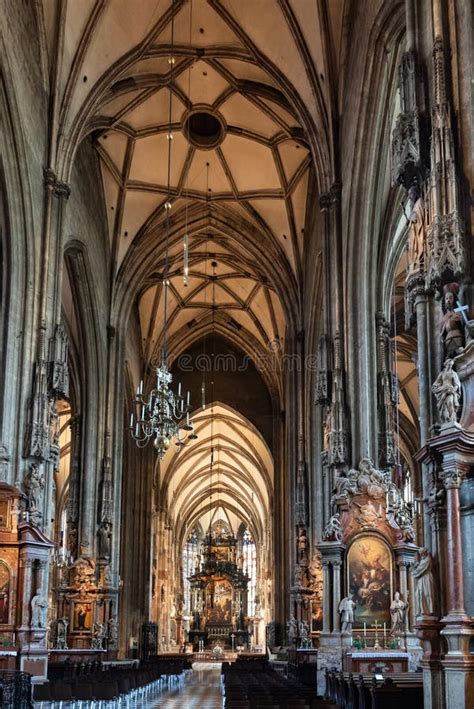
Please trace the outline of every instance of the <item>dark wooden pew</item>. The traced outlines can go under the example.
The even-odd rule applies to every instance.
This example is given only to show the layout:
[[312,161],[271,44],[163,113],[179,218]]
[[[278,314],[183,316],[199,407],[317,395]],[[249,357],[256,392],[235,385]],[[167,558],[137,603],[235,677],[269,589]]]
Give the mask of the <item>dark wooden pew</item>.
[[367,674],[355,676],[352,673],[326,669],[326,680],[325,699],[335,703],[342,709],[400,709],[401,704],[404,709],[423,709],[423,681],[421,673],[394,673],[380,681],[371,674]]

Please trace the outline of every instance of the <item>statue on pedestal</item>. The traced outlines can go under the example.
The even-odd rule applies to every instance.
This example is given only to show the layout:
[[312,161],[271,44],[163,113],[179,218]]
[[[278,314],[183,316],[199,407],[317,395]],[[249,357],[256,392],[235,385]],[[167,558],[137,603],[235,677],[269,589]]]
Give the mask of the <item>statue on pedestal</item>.
[[309,544],[305,528],[299,534],[297,539],[298,559],[299,563],[302,564],[307,563],[308,559],[308,546]]
[[94,622],[92,630],[92,636],[91,649],[103,649],[103,642],[105,638],[106,632],[106,628],[105,624],[98,622]]
[[323,541],[331,541],[342,542],[342,533],[343,535],[340,519],[340,513],[338,512],[331,516],[324,530],[322,535]]
[[55,648],[60,650],[64,650],[68,649],[67,642],[67,635],[68,621],[66,617],[62,617],[56,621],[56,641]]
[[352,633],[352,625],[354,621],[354,614],[353,612],[356,604],[353,600],[351,595],[349,595],[342,599],[339,604],[338,610],[341,615],[341,633]]
[[112,616],[108,621],[107,626],[107,633],[108,641],[110,645],[116,645],[118,638],[118,621],[116,616]]
[[408,604],[402,600],[398,591],[394,593],[394,598],[390,606],[390,611],[392,622],[392,626],[390,630],[390,635],[402,634],[405,629],[405,620]]
[[461,384],[458,375],[453,369],[454,360],[448,359],[444,362],[444,366],[432,386],[432,390],[436,398],[440,418],[442,423],[455,423],[457,419],[457,413],[460,406]]
[[454,311],[455,301],[458,288],[458,284],[449,284],[444,287],[444,294],[442,303],[443,315],[440,322],[440,334],[444,347],[444,354],[445,358],[451,358],[457,354],[464,346],[465,342],[463,321],[460,313]]
[[408,194],[412,207],[409,219],[408,261],[408,274],[421,270],[423,263],[424,246],[425,236],[425,217],[424,202],[417,185],[412,185],[409,190]]
[[412,576],[415,582],[415,616],[429,615],[430,616],[434,615],[434,591],[433,568],[433,559],[431,554],[426,548],[422,547],[417,554],[417,559],[415,563],[412,567]]
[[298,623],[295,617],[292,615],[287,623],[287,627],[288,641],[290,645],[296,645],[297,640],[298,636]]
[[304,648],[308,646],[309,640],[309,636],[310,630],[308,622],[305,620],[301,620],[299,623],[299,627],[300,647]]
[[31,608],[31,627],[45,628],[46,626],[45,617],[48,606],[47,598],[43,594],[42,587],[39,587],[36,593],[33,597],[30,604]]
[[32,463],[28,472],[24,479],[23,484],[28,501],[28,509],[31,522],[36,525],[40,524],[43,516],[41,511],[44,491],[45,487],[45,479],[44,474],[40,471],[39,467],[36,463]]
[[100,526],[98,532],[98,536],[99,556],[102,558],[110,558],[111,546],[111,539],[112,533],[111,529],[111,524],[107,522],[103,522]]

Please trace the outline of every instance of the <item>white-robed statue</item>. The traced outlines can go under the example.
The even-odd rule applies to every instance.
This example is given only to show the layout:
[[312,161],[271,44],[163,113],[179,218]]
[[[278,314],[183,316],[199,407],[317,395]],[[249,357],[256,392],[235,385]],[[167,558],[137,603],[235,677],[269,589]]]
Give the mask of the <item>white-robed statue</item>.
[[434,596],[433,563],[432,555],[426,548],[422,547],[418,551],[416,563],[412,566],[412,576],[415,582],[415,616],[421,616],[426,615],[430,616],[434,614]]
[[349,595],[342,599],[339,604],[338,610],[341,615],[341,632],[346,633],[351,633],[354,620],[354,614],[353,612],[356,604],[353,600],[351,595]]
[[390,606],[390,611],[392,622],[392,626],[390,630],[390,635],[402,634],[405,629],[405,620],[408,604],[402,600],[398,591],[395,594]]
[[33,627],[46,628],[46,613],[48,606],[48,600],[44,595],[41,587],[39,587],[36,593],[33,597],[30,604],[31,608],[31,626]]

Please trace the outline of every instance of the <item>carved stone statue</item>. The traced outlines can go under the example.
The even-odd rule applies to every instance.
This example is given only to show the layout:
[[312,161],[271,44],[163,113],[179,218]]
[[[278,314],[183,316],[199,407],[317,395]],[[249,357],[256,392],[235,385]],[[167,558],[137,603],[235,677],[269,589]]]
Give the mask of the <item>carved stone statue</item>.
[[434,591],[433,568],[433,560],[430,552],[423,547],[418,550],[416,562],[412,567],[412,574],[415,584],[415,616],[434,615]]
[[103,522],[100,526],[98,530],[98,537],[99,553],[100,557],[106,558],[110,558],[111,544],[111,525],[107,522]]
[[106,628],[105,624],[98,622],[94,622],[92,629],[92,634],[91,649],[103,649],[103,644],[106,634]]
[[300,643],[301,647],[306,647],[308,643],[310,630],[309,623],[305,620],[301,620],[299,623],[299,631]]
[[394,635],[403,633],[405,629],[405,620],[408,604],[402,600],[398,591],[395,594],[390,606],[390,612],[392,621],[392,625],[390,631],[390,635]]
[[295,586],[298,586],[304,589],[307,585],[307,577],[306,568],[297,564],[295,566],[294,579],[295,577]]
[[440,334],[444,347],[444,354],[445,358],[451,358],[458,353],[459,350],[464,347],[465,342],[463,321],[460,312],[454,312],[455,302],[455,291],[457,291],[457,285],[452,284],[445,287],[443,299],[442,303],[443,315],[440,321]]
[[440,418],[442,423],[449,423],[456,422],[457,418],[457,413],[460,406],[461,384],[458,375],[453,369],[454,360],[448,359],[444,362],[444,366],[432,386],[432,390],[436,398]]
[[107,627],[107,634],[108,640],[110,645],[116,644],[118,639],[118,622],[117,617],[113,616],[108,620]]
[[101,584],[106,587],[109,587],[113,585],[113,576],[110,564],[106,564],[103,568],[102,571],[102,575]]
[[415,531],[413,525],[412,513],[401,497],[400,502],[395,509],[395,519],[402,532],[404,541],[409,542],[413,542],[415,538]]
[[74,573],[74,585],[79,586],[90,585],[94,585],[95,569],[95,562],[89,558],[81,556],[71,567]]
[[423,261],[425,234],[425,215],[424,202],[420,194],[418,186],[414,185],[409,189],[408,194],[412,207],[409,219],[408,259],[408,274],[421,270],[423,265]]
[[48,607],[48,603],[47,599],[43,594],[42,588],[40,586],[31,601],[31,627],[46,628],[46,611]]
[[298,557],[299,563],[307,563],[308,559],[308,548],[309,544],[305,529],[303,529],[298,536],[297,541]]
[[366,495],[375,500],[382,499],[385,495],[387,488],[387,481],[383,472],[376,469],[372,460],[368,457],[362,459],[359,464],[359,469],[352,469],[346,474],[341,474],[336,480],[334,493],[330,502],[339,506],[343,504],[350,504],[351,499],[357,495]]
[[31,521],[35,524],[39,524],[43,516],[41,511],[43,496],[45,485],[45,479],[44,474],[40,471],[39,467],[36,463],[32,463],[29,470],[24,479],[23,484],[28,501],[28,508]]
[[346,633],[352,633],[352,625],[354,621],[354,616],[353,611],[356,605],[351,596],[349,595],[341,600],[339,604],[338,610],[341,615],[341,632]]
[[359,512],[355,516],[357,523],[363,528],[376,528],[383,519],[382,509],[379,502],[378,510],[370,499],[366,504],[362,505],[356,502],[353,504],[358,508]]
[[290,645],[296,645],[297,640],[298,636],[298,623],[295,617],[292,615],[287,623],[287,627],[288,641]]
[[56,621],[56,641],[55,648],[60,650],[64,650],[68,649],[67,642],[67,629],[69,624],[67,618],[63,617]]
[[386,482],[383,473],[375,468],[373,462],[370,458],[363,458],[359,464],[359,472],[357,480],[358,490],[359,494],[365,494],[374,499],[379,499],[385,496],[386,486]]
[[309,586],[314,594],[315,600],[322,602],[323,588],[323,572],[320,552],[315,552],[312,558],[308,569],[309,575]]
[[332,515],[325,527],[322,537],[324,541],[333,541],[342,542],[342,529],[340,521],[340,513],[335,513],[337,514]]
[[340,474],[336,479],[334,492],[331,501],[333,503],[348,503],[350,498],[351,497],[357,494],[358,490],[357,485],[358,471],[352,469],[346,474]]

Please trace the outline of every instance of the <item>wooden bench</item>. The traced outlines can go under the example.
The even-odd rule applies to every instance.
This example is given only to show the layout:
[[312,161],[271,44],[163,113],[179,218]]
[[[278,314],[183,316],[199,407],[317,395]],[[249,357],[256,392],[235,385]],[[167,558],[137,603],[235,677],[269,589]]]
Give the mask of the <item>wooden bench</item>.
[[352,673],[333,670],[326,670],[326,682],[325,699],[333,702],[343,709],[395,709],[399,709],[402,704],[404,709],[423,709],[423,679],[421,673],[393,673],[381,680],[377,680],[373,674],[365,674],[353,675]]

